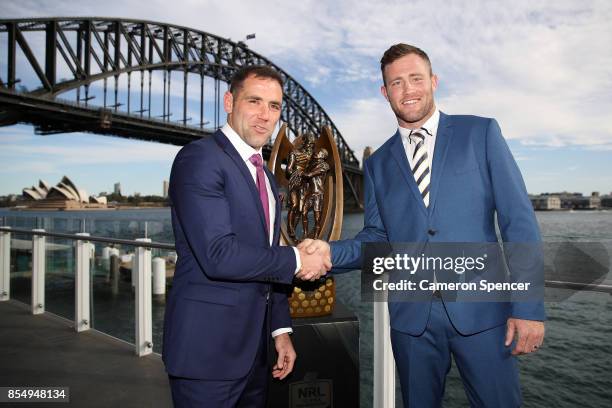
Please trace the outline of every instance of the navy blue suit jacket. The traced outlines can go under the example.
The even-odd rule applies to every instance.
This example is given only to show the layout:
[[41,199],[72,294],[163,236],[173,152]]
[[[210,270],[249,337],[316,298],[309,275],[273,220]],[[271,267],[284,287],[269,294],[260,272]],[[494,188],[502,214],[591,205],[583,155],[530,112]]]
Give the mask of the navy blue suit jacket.
[[[495,214],[503,242],[537,243],[541,240],[537,221],[521,175],[497,123],[494,119],[463,115],[447,115],[441,112],[436,139],[430,185],[430,206],[426,208],[411,171],[399,131],[383,145],[364,163],[364,228],[355,238],[331,243],[334,273],[361,268],[361,242],[496,242]],[[471,334],[505,323],[509,316],[537,321],[546,319],[542,301],[528,302],[446,302],[446,309],[455,328],[463,334]],[[422,334],[427,324],[431,302],[389,302],[391,328],[414,335]]]
[[[246,165],[229,140],[220,130],[212,136],[190,143],[179,151],[172,166],[169,194],[171,202],[172,221],[178,258],[173,283],[166,306],[164,329],[163,358],[168,373],[179,377],[222,380],[238,379],[245,376],[253,363],[264,329],[267,305],[266,298],[270,298],[269,332],[282,327],[291,327],[291,322],[284,284],[291,284],[296,266],[295,254],[292,247],[279,247],[280,205],[277,199],[273,245],[270,246],[262,207],[254,180]],[[278,194],[273,175],[266,170],[275,198]]]

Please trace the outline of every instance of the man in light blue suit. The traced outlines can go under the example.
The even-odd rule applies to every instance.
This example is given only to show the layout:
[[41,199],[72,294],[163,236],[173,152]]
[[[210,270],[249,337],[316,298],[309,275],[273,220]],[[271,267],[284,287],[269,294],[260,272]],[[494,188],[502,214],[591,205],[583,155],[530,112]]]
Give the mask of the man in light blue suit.
[[[504,243],[531,243],[537,247],[541,240],[538,225],[519,170],[495,120],[476,116],[448,115],[436,109],[433,95],[438,83],[427,54],[419,48],[405,44],[396,44],[386,51],[380,61],[383,78],[382,94],[388,101],[398,120],[399,130],[371,156],[364,163],[365,212],[363,229],[354,239],[332,242],[331,246],[321,241],[307,241],[301,245],[309,252],[331,250],[333,271],[339,272],[362,268],[361,244],[367,242],[496,243],[495,218]],[[471,407],[517,407],[522,405],[516,356],[535,352],[543,343],[545,313],[542,301],[520,302],[461,302],[451,301],[435,291],[429,301],[389,303],[392,346],[401,382],[404,405],[408,407],[440,407],[444,391],[445,379],[451,365],[451,356],[456,360]]]

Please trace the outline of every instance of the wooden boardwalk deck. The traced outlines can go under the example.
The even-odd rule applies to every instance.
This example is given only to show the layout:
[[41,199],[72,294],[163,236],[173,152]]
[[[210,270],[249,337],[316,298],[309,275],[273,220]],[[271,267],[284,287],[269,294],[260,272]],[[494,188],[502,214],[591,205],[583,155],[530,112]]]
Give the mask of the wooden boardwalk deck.
[[14,405],[24,408],[28,406],[39,407],[128,407],[172,407],[172,402],[167,378],[160,356],[155,354],[140,358],[136,356],[132,345],[94,330],[76,333],[71,322],[47,313],[34,316],[30,314],[28,306],[16,301],[0,302],[0,386],[68,386],[70,390],[70,403],[20,403]]

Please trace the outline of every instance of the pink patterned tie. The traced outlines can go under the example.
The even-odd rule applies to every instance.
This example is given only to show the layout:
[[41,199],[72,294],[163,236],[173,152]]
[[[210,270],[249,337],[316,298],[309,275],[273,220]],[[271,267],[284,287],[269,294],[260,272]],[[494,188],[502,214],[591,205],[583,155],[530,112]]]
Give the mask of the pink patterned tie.
[[260,154],[254,154],[248,159],[256,168],[256,177],[257,181],[256,183],[259,195],[264,212],[265,216],[266,226],[266,232],[270,233],[269,229],[270,223],[269,205],[269,201],[265,179],[265,173],[263,169],[263,160]]

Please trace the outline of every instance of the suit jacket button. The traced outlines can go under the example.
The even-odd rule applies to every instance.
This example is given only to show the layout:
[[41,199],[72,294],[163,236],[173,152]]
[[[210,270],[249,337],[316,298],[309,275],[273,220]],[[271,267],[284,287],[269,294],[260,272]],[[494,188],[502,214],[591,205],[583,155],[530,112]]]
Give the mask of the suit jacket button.
[[434,229],[429,229],[428,232],[429,235],[433,236],[435,235],[437,231]]

